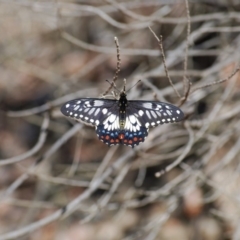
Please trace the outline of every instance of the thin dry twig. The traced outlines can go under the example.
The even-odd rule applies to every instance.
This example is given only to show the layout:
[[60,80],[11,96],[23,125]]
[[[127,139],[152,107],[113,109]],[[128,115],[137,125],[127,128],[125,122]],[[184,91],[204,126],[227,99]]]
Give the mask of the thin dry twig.
[[192,93],[200,89],[201,89],[211,86],[222,83],[231,79],[240,69],[240,64],[238,67],[234,69],[230,75],[226,78],[222,79],[218,81],[212,82],[201,86],[193,89],[191,92]]
[[12,117],[23,117],[44,112],[50,110],[55,107],[64,103],[70,100],[84,96],[88,96],[90,92],[91,93],[97,93],[96,88],[89,88],[91,89],[80,90],[76,92],[68,94],[64,96],[49,102],[40,106],[25,110],[15,111],[8,111],[6,112],[7,116]]
[[166,61],[164,52],[162,42],[162,36],[160,36],[160,40],[155,33],[151,28],[150,26],[149,28],[150,30],[158,42],[160,49],[161,54],[163,62],[166,75],[170,84],[174,90],[176,94],[180,99],[181,97],[179,93],[175,87],[169,75],[168,70],[166,65]]
[[38,165],[48,158],[53,154],[70,138],[78,131],[82,128],[82,125],[81,124],[77,124],[73,127],[60,138],[52,145],[50,149],[45,152],[41,157],[37,158],[35,162],[29,167],[28,168],[27,172],[22,175],[13,182],[5,191],[1,193],[0,197],[0,201],[1,200],[9,196],[29,177],[29,173],[34,173],[34,172]]
[[179,157],[171,164],[167,166],[164,170],[158,171],[160,172],[155,173],[155,176],[158,178],[164,174],[170,171],[181,163],[184,158],[185,158],[192,148],[193,145],[195,140],[194,137],[193,131],[190,126],[188,122],[186,121],[185,120],[185,125],[187,130],[189,134],[189,140],[186,146],[186,147]]
[[112,82],[109,87],[102,95],[105,96],[110,92],[113,87],[116,87],[115,82],[117,81],[119,72],[120,72],[121,59],[120,56],[120,50],[119,43],[117,37],[115,37],[114,40],[116,45],[117,55],[117,64],[115,74],[113,78]]
[[44,144],[46,140],[47,136],[47,131],[46,131],[48,127],[49,123],[49,117],[47,113],[46,115],[45,113],[43,122],[42,124],[38,141],[34,146],[34,147],[27,152],[23,154],[19,155],[18,156],[7,159],[1,159],[0,162],[0,166],[16,163],[26,159],[32,156],[40,150],[40,149]]
[[182,100],[180,105],[182,105],[187,99],[190,91],[191,85],[189,80],[187,76],[186,77],[187,72],[188,62],[188,54],[189,48],[190,42],[189,44],[189,39],[191,28],[191,21],[189,7],[188,0],[185,0],[185,2],[187,17],[188,21],[187,22],[187,27],[186,44],[185,52],[184,63],[184,75],[183,79],[184,89],[184,96]]
[[98,188],[115,170],[119,170],[122,165],[134,155],[134,151],[128,151],[128,152],[125,156],[121,157],[111,166],[106,170],[103,174],[95,183],[90,185],[91,187],[87,189],[81,194],[73,200],[66,206],[65,207],[58,210],[52,214],[26,226],[21,228],[2,235],[0,235],[0,240],[16,239],[26,234],[34,231],[58,219],[63,216],[65,217],[72,213],[78,206],[78,205],[86,199],[90,197]]

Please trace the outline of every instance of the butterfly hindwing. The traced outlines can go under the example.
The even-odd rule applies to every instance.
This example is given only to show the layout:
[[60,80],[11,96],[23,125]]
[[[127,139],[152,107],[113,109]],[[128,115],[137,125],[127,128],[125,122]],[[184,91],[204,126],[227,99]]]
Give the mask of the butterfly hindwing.
[[148,129],[144,127],[140,127],[139,130],[135,131],[124,128],[123,130],[119,129],[107,130],[109,129],[104,128],[104,125],[100,125],[96,126],[96,131],[98,136],[100,140],[106,144],[110,145],[108,146],[122,144],[133,147],[137,145],[141,142],[145,142],[144,141],[148,134]]

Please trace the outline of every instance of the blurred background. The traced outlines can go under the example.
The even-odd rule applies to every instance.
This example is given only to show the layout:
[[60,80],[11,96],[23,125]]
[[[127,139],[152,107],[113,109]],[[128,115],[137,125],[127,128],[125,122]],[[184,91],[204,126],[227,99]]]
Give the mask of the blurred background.
[[[0,239],[89,240],[152,240],[157,239],[170,240],[217,240],[240,239],[240,177],[239,103],[240,95],[240,77],[238,73],[228,79],[238,66],[240,58],[240,2],[236,0],[195,0],[191,1],[179,0],[122,1],[106,0],[45,1],[25,0],[0,0],[0,7],[0,149]],[[185,114],[185,120],[180,123],[162,125],[150,130],[148,138],[134,149],[124,146],[114,146],[110,148],[98,140],[94,129],[66,118],[60,113],[60,106],[70,100],[83,97],[100,97],[110,86],[105,80],[111,81],[115,73],[117,58],[114,36],[120,41],[121,70],[116,86],[122,90],[123,78],[127,78],[127,89],[133,86],[141,78],[140,83],[128,92],[128,99],[158,100],[171,103],[181,107]],[[150,26],[158,37],[162,35],[168,73],[174,85],[175,91],[166,76],[158,42],[147,26]]]

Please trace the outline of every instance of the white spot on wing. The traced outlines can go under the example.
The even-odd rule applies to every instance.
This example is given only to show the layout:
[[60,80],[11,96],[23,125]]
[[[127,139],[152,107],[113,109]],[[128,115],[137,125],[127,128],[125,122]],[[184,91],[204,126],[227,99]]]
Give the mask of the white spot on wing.
[[103,114],[106,114],[108,112],[107,108],[104,108],[102,111]]
[[95,100],[94,102],[94,106],[98,107],[103,105],[105,103],[103,101],[99,100]]
[[146,110],[146,113],[149,119],[151,119],[151,116],[148,110]]
[[97,109],[94,115],[96,116],[98,114],[100,110],[100,108],[97,108]]
[[167,110],[166,111],[170,117],[172,115],[171,111]]
[[99,125],[100,121],[99,123],[99,120],[97,120],[95,121],[96,125]]
[[149,127],[149,123],[147,122],[145,125],[146,129],[147,128]]
[[180,111],[179,110],[175,111],[178,113],[176,114],[180,114]]
[[145,108],[152,109],[152,103],[143,103],[143,107]]
[[111,114],[109,118],[108,118],[111,123],[113,123],[115,121],[116,117],[116,115],[112,114]]
[[70,105],[71,104],[66,104],[66,108],[68,108]]
[[130,130],[131,132],[131,124],[128,117],[127,116],[125,124],[125,128]]
[[136,121],[136,117],[133,115],[132,114],[129,118],[132,124],[133,122],[133,125]]
[[137,127],[133,126],[133,131],[136,132],[136,128]]
[[143,116],[144,112],[141,110],[139,110],[138,113],[140,116]]
[[157,118],[157,116],[155,112],[153,111],[151,111],[152,116],[155,118]]
[[76,107],[74,109],[76,112],[80,106],[81,105],[76,105]]
[[95,111],[95,108],[91,108],[88,114],[90,115],[94,113],[93,112]]
[[89,102],[90,101],[86,101],[85,103],[85,107],[90,107],[91,106]]

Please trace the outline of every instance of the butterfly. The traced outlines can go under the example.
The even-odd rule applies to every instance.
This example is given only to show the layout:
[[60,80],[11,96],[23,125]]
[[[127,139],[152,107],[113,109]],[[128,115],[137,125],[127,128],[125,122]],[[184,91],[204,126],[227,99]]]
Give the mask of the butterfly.
[[126,92],[123,90],[120,94],[119,100],[95,98],[82,98],[73,100],[66,103],[61,107],[61,111],[65,116],[70,117],[86,124],[94,126],[98,137],[101,141],[110,146],[114,145],[123,144],[132,147],[132,148],[145,140],[148,135],[149,128],[154,127],[160,124],[177,122],[183,120],[184,114],[181,109],[171,104],[157,101],[127,100]]

